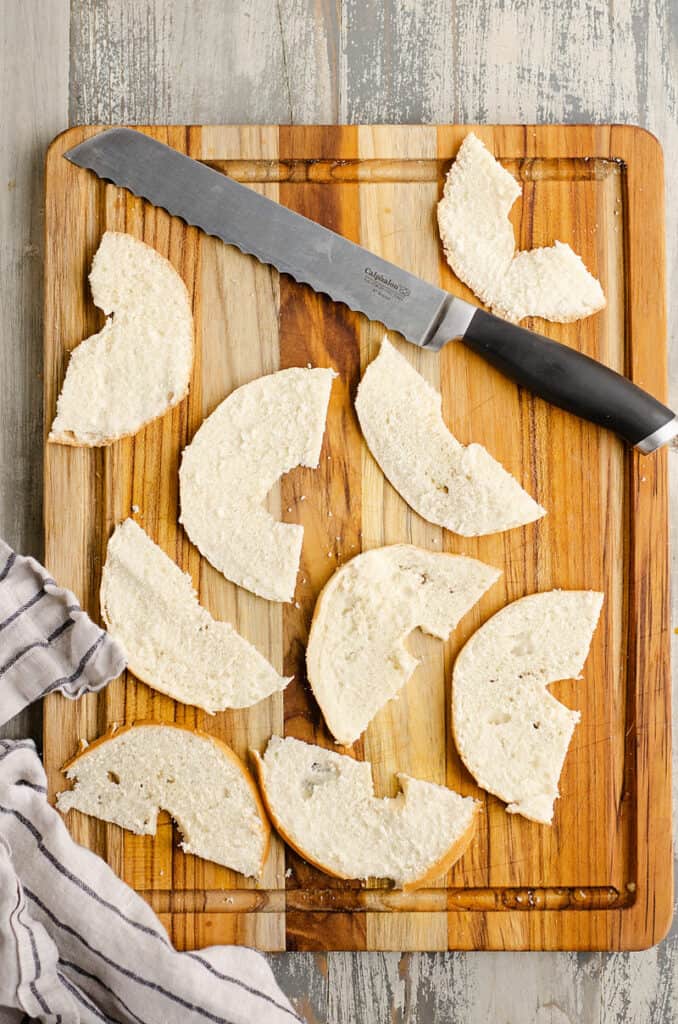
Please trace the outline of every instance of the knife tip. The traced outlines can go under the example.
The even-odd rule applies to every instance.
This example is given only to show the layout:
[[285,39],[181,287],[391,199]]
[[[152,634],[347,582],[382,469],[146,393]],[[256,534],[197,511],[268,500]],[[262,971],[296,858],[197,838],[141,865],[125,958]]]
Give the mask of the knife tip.
[[132,128],[122,127],[113,127],[104,130],[79,143],[62,154],[65,159],[78,166],[91,169],[91,156],[99,151],[102,142],[117,138],[123,138],[138,137],[141,133]]

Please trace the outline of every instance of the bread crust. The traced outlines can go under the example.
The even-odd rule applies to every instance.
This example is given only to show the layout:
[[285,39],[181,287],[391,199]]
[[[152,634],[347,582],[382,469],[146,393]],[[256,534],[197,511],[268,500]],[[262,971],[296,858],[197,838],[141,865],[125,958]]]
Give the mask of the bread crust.
[[260,819],[264,836],[264,846],[257,876],[261,875],[269,854],[270,848],[271,827],[264,802],[252,775],[241,758],[221,739],[197,728],[184,726],[174,722],[141,719],[119,726],[114,722],[108,730],[80,750],[61,766],[61,771],[65,772],[79,761],[85,758],[96,748],[132,729],[148,727],[166,727],[188,732],[202,739],[208,740],[220,749],[243,776],[252,794]]
[[[136,679],[148,686],[156,692],[164,694],[181,706],[198,708],[210,716],[214,717],[218,710],[227,710],[227,708],[217,710],[209,708],[202,704],[195,702],[188,703],[179,699],[167,689],[163,688],[156,680],[152,680],[137,670],[132,663],[128,660],[126,666],[126,670],[132,673]],[[112,628],[104,609],[104,606],[100,598],[100,608],[103,621],[109,631],[113,635]],[[128,659],[130,658],[125,649],[125,654]],[[173,723],[154,723],[157,724],[175,724]],[[120,641],[116,639],[119,644]]]
[[[476,802],[471,822],[465,831],[420,877],[405,883],[399,888],[404,892],[411,892],[426,885],[448,871],[453,864],[462,856],[474,838],[480,807]],[[306,861],[329,876],[344,880],[353,880],[355,876],[338,872],[311,857],[304,849],[299,846],[286,830],[275,813],[267,795],[264,774],[264,760],[257,751],[252,749],[251,753],[255,766],[257,780],[260,788],[261,796],[271,823],[283,840]]]
[[449,847],[447,851],[418,878],[402,886],[403,892],[409,892],[424,887],[448,872],[453,865],[463,856],[475,837],[482,806],[476,801],[471,822],[463,834]]

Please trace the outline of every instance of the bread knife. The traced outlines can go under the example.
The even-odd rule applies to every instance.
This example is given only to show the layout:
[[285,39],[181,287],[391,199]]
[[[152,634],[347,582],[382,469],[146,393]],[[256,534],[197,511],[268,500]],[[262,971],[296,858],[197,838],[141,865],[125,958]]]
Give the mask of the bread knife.
[[99,133],[63,154],[69,161],[138,196],[265,263],[396,332],[426,350],[437,351],[450,340],[459,339],[511,379],[552,404],[613,431],[646,455],[678,435],[678,418],[669,408],[611,368],[569,347],[497,317],[400,268],[355,243],[139,131],[128,128],[113,128]]

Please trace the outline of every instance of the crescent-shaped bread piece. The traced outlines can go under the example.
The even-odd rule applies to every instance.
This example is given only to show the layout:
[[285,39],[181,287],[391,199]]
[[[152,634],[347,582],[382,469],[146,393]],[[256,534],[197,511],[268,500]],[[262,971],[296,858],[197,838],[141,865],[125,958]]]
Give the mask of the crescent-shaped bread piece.
[[272,736],[263,757],[254,752],[262,795],[272,822],[284,840],[313,865],[338,878],[390,878],[398,889],[411,890],[427,884],[446,872],[462,855],[474,836],[479,803],[442,786],[398,774],[401,791],[395,798],[377,798],[374,793],[370,764],[295,739]]
[[416,627],[445,640],[463,616],[502,573],[474,558],[430,551],[409,545],[393,545],[361,553],[339,569],[323,588],[315,608],[306,655],[308,678],[330,732],[341,745],[353,744],[384,704],[396,697],[417,666],[418,660],[407,650],[405,640]]
[[514,202],[521,195],[521,187],[472,132],[465,137],[447,177],[443,197],[438,206],[438,224],[447,260],[457,277],[498,315],[516,322],[527,316],[539,316],[552,321],[567,322],[588,316],[604,307],[606,300],[600,284],[569,245],[556,241],[553,246],[515,253],[515,237],[509,214]]
[[101,446],[130,435],[180,402],[188,392],[193,360],[193,321],[189,296],[185,284],[170,262],[149,246],[128,234],[106,231],[93,261],[89,279],[94,303],[106,314],[107,320],[102,330],[81,342],[71,354],[49,437],[50,441],[79,446]]
[[415,511],[428,521],[465,536],[477,536],[502,531],[532,522],[545,514],[545,510],[526,493],[512,476],[479,444],[460,445],[443,421],[441,396],[384,337],[379,354],[367,368],[359,385],[355,405],[363,435],[375,459],[392,485]]
[[110,632],[124,646],[130,670],[147,684],[177,700],[200,707],[211,714],[228,708],[248,707],[284,688],[290,680],[279,675],[270,663],[228,623],[216,620],[200,605],[191,580],[148,536],[131,518],[116,528],[109,542],[101,581],[100,600],[102,616]]
[[479,785],[508,803],[507,811],[546,825],[552,822],[554,802],[559,795],[558,783],[571,737],[581,715],[558,702],[546,688],[550,683],[580,676],[599,617],[603,595],[597,592],[556,590],[527,596],[503,608],[474,633],[457,657],[453,671],[452,728],[461,758]]
[[334,372],[329,369],[290,368],[256,379],[231,393],[203,423],[188,447],[184,450],[180,470],[181,521],[193,543],[209,561],[231,581],[271,601],[289,601],[293,598],[303,538],[303,526],[276,521],[262,503],[278,479],[296,465],[317,468]]
[[270,830],[254,780],[241,761],[230,748],[216,737],[171,723],[143,721],[107,732],[76,755],[62,769],[69,779],[77,780],[73,789],[57,794],[57,807],[63,814],[72,808],[120,826],[140,835],[155,835],[158,811],[167,810],[182,831],[182,850],[251,876],[260,876],[268,851]]

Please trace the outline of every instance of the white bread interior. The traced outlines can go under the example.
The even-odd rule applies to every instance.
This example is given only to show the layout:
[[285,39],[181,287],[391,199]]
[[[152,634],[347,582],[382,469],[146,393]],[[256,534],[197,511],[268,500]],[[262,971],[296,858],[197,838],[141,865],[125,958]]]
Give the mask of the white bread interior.
[[182,832],[184,851],[252,876],[260,875],[268,850],[270,830],[254,781],[240,760],[225,743],[207,734],[169,723],[139,722],[106,734],[88,746],[64,767],[67,778],[77,780],[73,789],[57,794],[57,808],[65,814],[71,808],[121,826],[139,835],[155,835],[159,809],[168,811]]
[[233,582],[271,601],[291,601],[294,594],[303,537],[302,525],[277,521],[263,505],[266,496],[281,476],[296,466],[318,467],[333,374],[329,369],[290,368],[259,378],[233,391],[203,423],[182,455],[180,473],[181,522],[191,540],[214,566]]
[[454,437],[443,420],[441,395],[422,377],[385,337],[379,354],[367,368],[359,385],[355,405],[363,434],[373,456],[392,485],[415,511],[428,521],[464,536],[475,536],[499,532],[529,523],[544,515],[545,511],[482,445],[474,443],[464,446]]
[[452,702],[453,731],[460,756],[478,784],[507,803],[507,810],[543,824],[551,824],[561,771],[579,713],[564,706],[546,688],[558,680],[578,678],[586,660],[604,597],[598,592],[554,590],[527,596],[504,607],[472,635],[458,656],[453,669]]
[[521,194],[521,187],[513,177],[492,155],[474,133],[469,133],[465,138],[447,175],[443,197],[438,205],[438,224],[447,261],[457,277],[471,289],[497,315],[515,322],[531,315],[558,322],[574,321],[592,314],[603,308],[607,302],[600,283],[588,270],[580,257],[568,244],[557,241],[551,246],[516,252],[514,230],[509,218],[510,209]]
[[117,527],[109,541],[100,589],[101,613],[109,631],[124,647],[131,671],[149,685],[175,699],[201,708],[211,714],[229,708],[248,707],[284,688],[290,679],[281,676],[256,648],[242,637],[229,623],[215,620],[199,602],[191,580],[131,518]]
[[185,284],[170,262],[149,246],[129,234],[107,231],[103,236],[93,261],[89,278],[94,303],[107,315],[105,325],[98,333],[82,341],[71,353],[49,437],[50,441],[79,446],[101,446],[130,435],[180,402],[188,392],[193,360],[193,321],[189,296]]
[[344,746],[354,742],[385,703],[396,697],[419,663],[405,646],[409,634],[416,628],[445,640],[463,616],[500,576],[500,571],[469,557],[430,551],[410,545],[395,545],[374,549],[354,557],[329,579],[316,604],[306,655],[308,679],[332,735]]
[[447,788],[399,774],[400,792],[395,798],[379,798],[374,795],[370,764],[295,739],[272,736],[263,756],[255,754],[262,794],[273,823],[284,839],[308,860],[330,874],[345,878],[390,877],[397,888],[414,889],[442,875],[460,857],[473,837],[479,804]]

